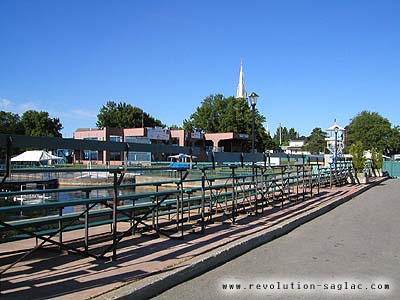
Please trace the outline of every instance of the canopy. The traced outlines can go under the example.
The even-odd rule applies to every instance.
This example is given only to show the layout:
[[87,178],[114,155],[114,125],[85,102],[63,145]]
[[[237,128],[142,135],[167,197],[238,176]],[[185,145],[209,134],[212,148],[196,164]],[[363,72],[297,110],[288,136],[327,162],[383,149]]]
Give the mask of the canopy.
[[179,159],[183,159],[187,158],[191,159],[194,158],[198,158],[195,156],[181,153],[176,155],[170,156],[168,157],[170,158]]
[[337,124],[332,125],[331,127],[327,128],[327,131],[336,131],[334,130],[341,131],[345,131],[345,128],[344,128]]
[[23,153],[15,157],[11,158],[12,163],[13,162],[40,162],[52,160],[61,160],[64,158],[56,156],[55,156],[43,150],[32,150],[30,151],[26,151]]

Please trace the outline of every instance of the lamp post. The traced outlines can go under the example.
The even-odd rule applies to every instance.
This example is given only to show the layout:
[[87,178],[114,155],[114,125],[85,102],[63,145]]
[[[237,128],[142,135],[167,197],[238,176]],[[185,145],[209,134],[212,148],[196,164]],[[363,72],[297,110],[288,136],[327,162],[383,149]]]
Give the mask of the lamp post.
[[335,171],[335,176],[337,176],[337,156],[338,140],[338,128],[339,130],[338,126],[335,126],[334,130],[335,134],[335,150],[334,155]]
[[252,110],[252,153],[255,153],[255,108],[259,96],[254,92],[252,92],[249,96],[250,103]]

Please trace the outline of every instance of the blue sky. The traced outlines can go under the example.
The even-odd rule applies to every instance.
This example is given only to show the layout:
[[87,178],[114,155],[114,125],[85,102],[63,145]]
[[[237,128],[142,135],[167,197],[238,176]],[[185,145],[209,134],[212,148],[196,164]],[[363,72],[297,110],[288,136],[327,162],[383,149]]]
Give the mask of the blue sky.
[[245,81],[248,92],[255,91],[260,95],[257,107],[265,117],[273,134],[280,122],[287,127],[293,127],[303,135],[309,135],[314,127],[327,129],[336,117],[338,123],[344,126],[358,113],[364,110],[374,111],[389,119],[393,125],[400,125],[400,111],[398,103],[400,99],[400,1],[371,0],[303,1],[223,1],[176,1],[82,1],[0,0],[0,109],[20,113],[28,109],[49,111],[51,117],[59,117],[64,127],[63,135],[69,138],[77,127],[95,127],[97,113],[106,100],[123,101],[139,107],[169,125],[180,124],[194,112],[204,98],[210,94],[219,93],[229,96],[236,94],[240,62],[243,58]]

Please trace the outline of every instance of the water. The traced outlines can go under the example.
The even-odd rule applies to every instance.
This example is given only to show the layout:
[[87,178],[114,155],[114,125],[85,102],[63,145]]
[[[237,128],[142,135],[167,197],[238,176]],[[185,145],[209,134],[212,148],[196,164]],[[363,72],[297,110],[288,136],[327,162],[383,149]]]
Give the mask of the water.
[[[86,199],[87,197],[86,191],[76,191],[72,192],[59,192],[30,195],[7,197],[0,198],[0,206],[11,206],[33,204],[38,204],[60,202],[68,202],[74,200],[79,200]],[[59,215],[59,208],[53,208],[47,209],[39,208],[12,214],[0,215],[0,219],[9,221],[24,218],[28,218],[44,216]],[[119,195],[123,195],[148,192],[152,192],[155,191],[155,187],[149,186],[142,186],[135,189],[130,188],[128,189],[119,189]],[[93,190],[88,194],[89,198],[113,197],[113,189],[102,189],[98,190]],[[67,206],[62,209],[62,214],[76,213],[86,211],[86,205],[75,205],[73,206]],[[144,198],[135,201],[135,203],[147,202],[152,200],[149,198]],[[90,209],[92,210],[104,208],[103,204],[97,204]],[[132,204],[132,200],[125,200],[120,202],[120,205]],[[160,191],[168,188],[163,187],[159,187]]]

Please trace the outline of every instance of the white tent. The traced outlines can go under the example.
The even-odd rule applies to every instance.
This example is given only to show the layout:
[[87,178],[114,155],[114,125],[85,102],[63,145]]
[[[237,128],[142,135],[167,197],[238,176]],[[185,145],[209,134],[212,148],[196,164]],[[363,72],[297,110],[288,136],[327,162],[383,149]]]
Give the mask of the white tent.
[[11,158],[12,163],[13,162],[45,162],[51,160],[61,160],[64,158],[56,156],[55,156],[43,150],[33,150],[29,151],[25,151],[24,153],[18,155],[18,156]]
[[169,156],[169,158],[178,159],[193,159],[198,157],[195,156],[181,153],[180,154]]

